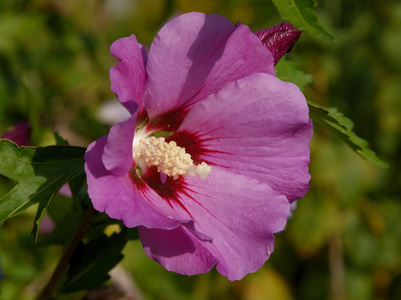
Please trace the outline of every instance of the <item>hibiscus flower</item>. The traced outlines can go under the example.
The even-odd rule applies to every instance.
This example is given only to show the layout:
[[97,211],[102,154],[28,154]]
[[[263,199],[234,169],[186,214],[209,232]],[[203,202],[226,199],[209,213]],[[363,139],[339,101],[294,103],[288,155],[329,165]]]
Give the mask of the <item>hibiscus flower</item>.
[[159,31],[147,54],[134,35],[117,40],[111,47],[111,53],[121,61],[110,71],[111,87],[122,104],[131,114],[130,118],[113,126],[108,135],[98,139],[89,146],[85,156],[89,195],[96,209],[124,222],[127,227],[137,227],[144,250],[149,257],[171,271],[188,275],[206,272],[216,266],[218,272],[234,281],[261,268],[274,249],[274,233],[283,230],[290,210],[290,203],[304,195],[308,189],[309,144],[312,134],[312,127],[305,98],[295,85],[281,81],[275,77],[273,56],[256,35],[246,26],[240,24],[234,25],[222,16],[188,12],[168,23]]

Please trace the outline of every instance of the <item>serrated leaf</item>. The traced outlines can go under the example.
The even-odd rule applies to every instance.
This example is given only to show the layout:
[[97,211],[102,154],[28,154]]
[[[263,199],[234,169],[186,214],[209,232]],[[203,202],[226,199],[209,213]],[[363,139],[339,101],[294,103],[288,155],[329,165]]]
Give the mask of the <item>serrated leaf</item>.
[[62,292],[73,292],[93,288],[99,286],[109,279],[108,273],[123,257],[122,251],[127,241],[125,231],[123,231],[118,234],[114,234],[109,237],[103,235],[96,239],[91,241],[86,244],[79,244],[70,261],[70,265],[67,279],[61,289]]
[[334,40],[333,35],[323,26],[319,22],[315,10],[316,4],[316,0],[272,0],[272,1],[283,18],[299,29],[305,30],[317,37],[328,40]]
[[338,137],[344,142],[352,149],[358,154],[365,159],[373,163],[378,166],[383,168],[387,168],[388,164],[380,159],[375,153],[375,152],[368,148],[368,142],[365,140],[357,136],[353,131],[353,125],[352,121],[341,113],[335,108],[329,108],[318,105],[310,101],[308,101],[310,116],[314,122],[326,128]]
[[[75,232],[81,221],[84,214],[84,208],[76,206],[74,199],[64,196],[58,193],[55,196],[49,205],[46,209],[46,213],[51,219],[54,229],[47,233],[42,234],[42,229],[38,237],[37,243],[41,245],[47,245],[52,243],[57,244],[67,244],[70,240]],[[41,226],[46,226],[45,225],[41,220]]]
[[69,144],[67,140],[66,140],[60,135],[56,132],[55,131],[54,136],[55,140],[57,145],[60,145],[69,146]]
[[305,86],[306,86],[313,82],[314,78],[311,74],[307,74],[298,69],[298,67],[296,63],[288,61],[287,61],[283,59],[278,62],[278,63],[275,68],[277,78],[287,82],[291,82],[298,86],[302,92],[303,91],[304,91]]
[[39,207],[35,218],[34,227],[32,233],[36,240],[38,230],[38,223],[50,201],[65,182],[79,175],[84,173],[84,157],[85,149],[80,147],[55,146],[41,147],[19,147],[14,143],[5,139],[0,139],[0,173],[18,183],[14,188],[0,199],[0,224],[34,204],[39,203]]

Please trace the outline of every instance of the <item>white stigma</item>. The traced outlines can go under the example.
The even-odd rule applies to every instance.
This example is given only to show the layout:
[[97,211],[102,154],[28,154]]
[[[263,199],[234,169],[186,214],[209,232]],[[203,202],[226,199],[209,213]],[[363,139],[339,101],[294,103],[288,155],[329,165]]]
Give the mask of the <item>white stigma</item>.
[[194,165],[193,161],[190,154],[186,153],[185,149],[179,146],[173,140],[167,143],[163,137],[151,137],[149,138],[141,139],[138,146],[135,150],[134,155],[137,160],[143,160],[147,167],[156,166],[158,171],[176,179],[181,175],[185,176],[188,174],[192,176],[200,175],[200,178],[205,179],[212,169],[204,162],[198,165]]

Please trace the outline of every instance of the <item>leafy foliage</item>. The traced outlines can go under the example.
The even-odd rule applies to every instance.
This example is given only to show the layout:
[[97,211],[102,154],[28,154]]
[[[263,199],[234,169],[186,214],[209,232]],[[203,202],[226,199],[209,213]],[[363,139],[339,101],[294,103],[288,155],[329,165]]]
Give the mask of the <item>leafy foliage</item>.
[[368,142],[365,140],[357,136],[353,131],[353,123],[350,119],[346,117],[335,108],[329,108],[323,107],[312,102],[308,100],[308,104],[310,111],[311,117],[315,122],[331,131],[335,135],[338,137],[352,149],[362,157],[367,160],[375,164],[380,167],[384,168],[388,167],[388,164],[380,159],[374,152],[368,148]]
[[296,27],[300,29],[305,30],[309,32],[313,35],[320,38],[328,40],[333,40],[334,38],[330,32],[319,23],[317,17],[316,13],[314,9],[316,5],[315,0],[272,0],[272,1],[284,19],[292,24]]
[[287,61],[285,59],[281,59],[278,63],[275,68],[276,74],[277,77],[284,81],[291,82],[298,86],[302,92],[303,90],[304,92],[305,87],[313,82],[314,78],[312,75],[304,73],[303,71],[299,70],[297,64],[293,62]]
[[109,279],[108,272],[124,257],[121,253],[127,241],[125,230],[109,237],[102,235],[100,237],[85,244],[81,243],[76,249],[70,261],[70,266],[67,279],[65,283],[60,289],[64,292],[72,292],[97,287]]
[[38,229],[38,221],[43,215],[44,210],[63,184],[84,172],[83,167],[84,161],[83,156],[86,149],[78,147],[53,146],[33,148],[31,147],[19,147],[11,141],[4,139],[0,141],[0,174],[19,183],[15,187],[0,199],[0,224],[18,214],[33,204],[39,203],[39,207],[35,219],[35,223],[32,233],[36,239]]
[[[145,46],[149,45],[158,29],[172,14],[193,10],[224,15],[234,23],[239,19],[253,30],[262,29],[280,22],[272,2],[276,5],[283,18],[310,33],[300,39],[290,57],[316,78],[315,84],[305,92],[315,124],[324,126],[361,154],[370,156],[366,142],[355,136],[352,122],[333,108],[320,107],[314,103],[326,103],[340,107],[355,123],[356,131],[367,137],[393,167],[383,171],[361,159],[355,160],[355,154],[331,139],[325,130],[316,130],[311,146],[311,191],[300,201],[288,226],[277,241],[274,254],[263,269],[233,284],[213,271],[199,276],[189,277],[168,272],[147,258],[139,242],[130,242],[125,249],[124,268],[140,275],[135,277],[135,282],[146,298],[162,299],[245,299],[252,295],[273,299],[313,299],[336,298],[330,287],[337,282],[330,275],[344,268],[344,274],[338,274],[340,282],[346,282],[343,298],[361,300],[375,298],[400,300],[401,240],[400,204],[399,197],[401,160],[399,154],[401,120],[399,75],[401,66],[400,49],[401,10],[398,2],[373,0],[368,6],[364,0],[348,1],[335,0],[322,2],[323,21],[336,31],[337,43],[328,43],[313,38],[333,39],[319,23],[315,10],[315,0],[193,1],[178,0],[158,1],[125,1],[125,6],[119,9],[113,4],[121,1],[44,1],[4,0],[0,4],[0,132],[26,118],[36,133],[31,140],[35,146],[55,143],[52,134],[54,128],[67,129],[70,136],[84,145],[107,132],[107,126],[97,123],[96,112],[100,103],[112,97],[109,87],[108,69],[115,63],[108,50],[111,43],[118,38],[134,33]],[[88,201],[83,172],[73,178],[56,180],[48,188],[55,192],[67,179],[72,193],[71,198],[43,191],[36,198],[23,203],[18,213],[41,199],[52,199],[45,208],[55,225],[55,230],[47,234],[39,231],[40,246],[33,244],[29,231],[35,211],[29,210],[6,222],[0,232],[0,299],[34,299],[37,286],[44,286],[49,277],[47,271],[61,256],[60,247],[42,247],[48,243],[66,244],[78,225]],[[81,244],[70,263],[70,290],[81,289],[76,285],[83,277],[89,285],[101,284],[110,268],[93,267],[98,273],[94,282],[84,275],[83,264],[92,267],[89,253],[99,251],[93,245],[112,247],[111,241],[123,243],[123,235],[116,239],[102,234],[117,223],[103,214],[96,214],[85,236],[86,244]],[[277,76],[304,89],[313,80],[291,63],[282,60],[276,67]],[[24,183],[9,176],[10,180],[0,180],[0,195],[6,195],[12,187],[19,189]],[[34,148],[5,147],[2,141],[0,146],[15,156],[35,152]],[[0,199],[0,214],[4,214],[12,202]],[[0,172],[8,177],[2,161],[11,160],[0,153]],[[33,171],[37,166],[28,163],[23,169],[32,168],[31,173],[36,180],[44,180]],[[342,247],[336,248],[332,241],[333,236],[342,236]],[[137,231],[131,228],[125,239],[138,239]],[[118,262],[119,250],[110,250],[113,264]],[[82,295],[59,295],[60,299],[81,299]],[[32,194],[44,184],[32,180]],[[333,255],[341,258],[331,266]],[[59,164],[54,175],[67,165]],[[41,222],[39,213],[34,223]],[[56,138],[58,144],[65,144],[61,139]]]

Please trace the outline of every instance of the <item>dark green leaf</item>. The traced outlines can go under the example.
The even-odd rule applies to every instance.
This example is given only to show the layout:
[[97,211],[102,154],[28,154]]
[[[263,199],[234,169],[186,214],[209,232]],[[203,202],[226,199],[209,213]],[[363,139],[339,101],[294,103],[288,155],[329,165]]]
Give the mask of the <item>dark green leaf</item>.
[[132,228],[128,228],[126,229],[127,231],[127,239],[130,240],[135,240],[139,239],[139,237],[138,228],[136,227]]
[[[69,242],[75,232],[81,221],[84,214],[84,208],[81,206],[77,206],[73,198],[66,197],[60,194],[56,194],[46,210],[46,214],[51,218],[54,228],[51,232],[46,232],[44,233],[40,230],[37,241],[38,244],[43,245],[47,245],[52,243],[57,244],[65,244]],[[40,225],[42,230],[46,225],[42,220]]]
[[68,146],[69,145],[68,141],[64,139],[64,138],[57,133],[55,131],[54,135],[57,146],[58,145]]
[[93,288],[102,284],[109,279],[108,273],[123,257],[122,251],[127,241],[126,236],[126,232],[124,230],[118,234],[114,234],[109,237],[103,235],[96,239],[91,241],[86,244],[79,244],[70,261],[70,265],[67,279],[64,285],[62,286],[61,291],[66,292],[73,292]]
[[122,221],[110,218],[106,213],[98,213],[93,217],[89,231],[86,233],[86,237],[90,239],[97,239],[97,238],[105,233],[108,226],[113,225],[120,226],[120,229],[121,228],[125,227]]
[[298,69],[298,68],[297,64],[289,61],[284,60],[286,59],[281,59],[275,67],[276,75],[278,78],[284,81],[291,82],[298,86],[302,92],[306,86],[313,82],[314,78],[312,75],[308,74],[305,73]]
[[283,18],[299,29],[305,30],[317,37],[328,40],[334,40],[334,38],[330,32],[319,23],[316,13],[314,9],[316,6],[316,0],[272,0],[277,9]]
[[64,183],[77,176],[84,173],[84,157],[85,149],[80,147],[55,146],[41,147],[20,147],[8,140],[2,139],[0,142],[0,173],[18,183],[14,188],[0,199],[0,224],[18,214],[33,204],[39,203],[39,207],[35,218],[35,222],[32,234],[36,240],[38,230],[38,223],[50,201]]
[[380,167],[384,168],[388,167],[388,164],[380,159],[373,151],[369,149],[367,141],[357,136],[353,131],[353,124],[351,120],[343,115],[342,113],[338,112],[336,108],[329,108],[323,107],[312,102],[308,101],[309,111],[310,109],[310,115],[314,122],[326,128],[338,137],[349,146],[357,153],[362,157]]

